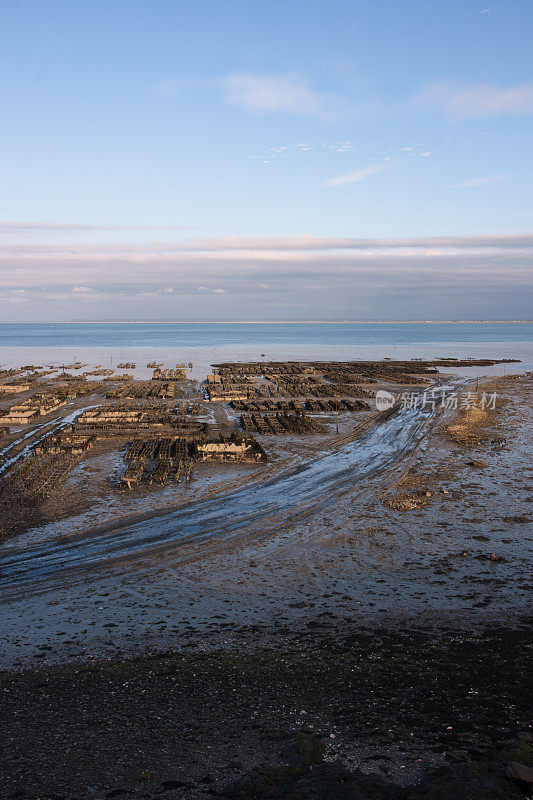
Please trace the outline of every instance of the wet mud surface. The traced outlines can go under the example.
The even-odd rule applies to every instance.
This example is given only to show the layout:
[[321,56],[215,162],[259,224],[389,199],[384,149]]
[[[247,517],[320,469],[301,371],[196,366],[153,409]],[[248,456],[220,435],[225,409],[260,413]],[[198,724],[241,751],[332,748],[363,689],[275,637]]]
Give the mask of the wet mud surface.
[[[112,655],[116,647],[127,654],[149,651],[154,647],[185,649],[230,647],[239,629],[257,625],[258,632],[243,637],[253,647],[257,641],[277,642],[281,631],[334,619],[366,623],[445,624],[470,630],[496,622],[519,620],[529,606],[532,554],[531,497],[529,433],[531,426],[530,390],[525,382],[507,387],[505,409],[476,448],[460,448],[447,434],[442,423],[389,469],[359,480],[334,451],[325,457],[329,469],[356,490],[309,498],[318,505],[312,513],[295,519],[266,515],[246,526],[236,525],[235,537],[212,537],[206,542],[165,541],[163,549],[147,547],[141,557],[133,561],[111,560],[104,568],[64,574],[57,567],[47,583],[20,582],[10,587],[5,562],[1,627],[4,666],[23,666],[33,659],[46,663],[58,660]],[[23,538],[18,553],[23,571],[47,541]],[[255,503],[264,503],[262,484],[249,484],[243,490]],[[420,506],[410,510],[396,507],[395,497],[416,496]],[[1,557],[13,559],[18,551],[4,545]],[[52,541],[52,553],[61,552],[61,542]],[[73,544],[84,553],[84,537]],[[216,514],[219,500],[208,501]],[[111,539],[121,544],[121,529]],[[102,544],[96,535],[89,543]],[[351,445],[357,458],[357,440]],[[483,467],[470,465],[482,461]]]

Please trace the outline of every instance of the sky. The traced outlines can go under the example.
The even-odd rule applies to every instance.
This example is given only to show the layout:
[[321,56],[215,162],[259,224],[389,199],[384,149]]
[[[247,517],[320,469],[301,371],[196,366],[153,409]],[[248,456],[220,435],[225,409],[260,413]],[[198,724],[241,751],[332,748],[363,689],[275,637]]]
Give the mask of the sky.
[[528,319],[532,318],[533,186],[533,3],[529,0],[350,0],[253,0],[50,1],[4,0],[0,5],[0,321],[139,320],[241,320]]

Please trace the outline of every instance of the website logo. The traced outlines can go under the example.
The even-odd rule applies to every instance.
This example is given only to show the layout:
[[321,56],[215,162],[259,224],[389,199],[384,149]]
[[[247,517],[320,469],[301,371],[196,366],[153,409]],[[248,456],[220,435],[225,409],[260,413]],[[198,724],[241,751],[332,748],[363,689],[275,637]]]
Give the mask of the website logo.
[[378,390],[375,397],[376,405],[376,410],[381,411],[387,410],[393,406],[395,402],[395,398],[394,395],[384,390]]

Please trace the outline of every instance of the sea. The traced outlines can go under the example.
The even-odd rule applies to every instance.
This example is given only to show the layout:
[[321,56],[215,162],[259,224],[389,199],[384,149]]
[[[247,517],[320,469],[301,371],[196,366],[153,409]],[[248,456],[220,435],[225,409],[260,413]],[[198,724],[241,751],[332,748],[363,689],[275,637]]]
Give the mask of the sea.
[[533,370],[533,322],[434,322],[334,323],[309,322],[295,323],[188,323],[128,322],[124,323],[0,323],[0,367],[30,365],[42,367],[63,367],[80,361],[89,368],[100,366],[116,369],[119,363],[135,362],[135,377],[143,378],[152,374],[147,364],[154,361],[170,368],[180,363],[192,363],[190,377],[202,380],[214,364],[226,361],[345,360],[458,358],[486,358],[519,359],[520,363],[486,368],[466,368],[466,374],[492,375]]

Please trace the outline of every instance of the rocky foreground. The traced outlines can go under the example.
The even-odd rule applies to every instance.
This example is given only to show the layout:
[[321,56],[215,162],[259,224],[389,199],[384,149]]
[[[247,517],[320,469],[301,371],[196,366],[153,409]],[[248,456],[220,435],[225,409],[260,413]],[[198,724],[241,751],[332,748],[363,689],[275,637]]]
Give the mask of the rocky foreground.
[[25,800],[91,798],[234,798],[430,800],[500,800],[528,797],[533,763],[532,730],[529,724],[531,644],[524,631],[501,628],[473,636],[451,630],[434,633],[425,630],[363,631],[344,626],[340,630],[307,628],[296,643],[267,649],[201,654],[169,652],[136,659],[53,666],[2,674],[2,797]]

